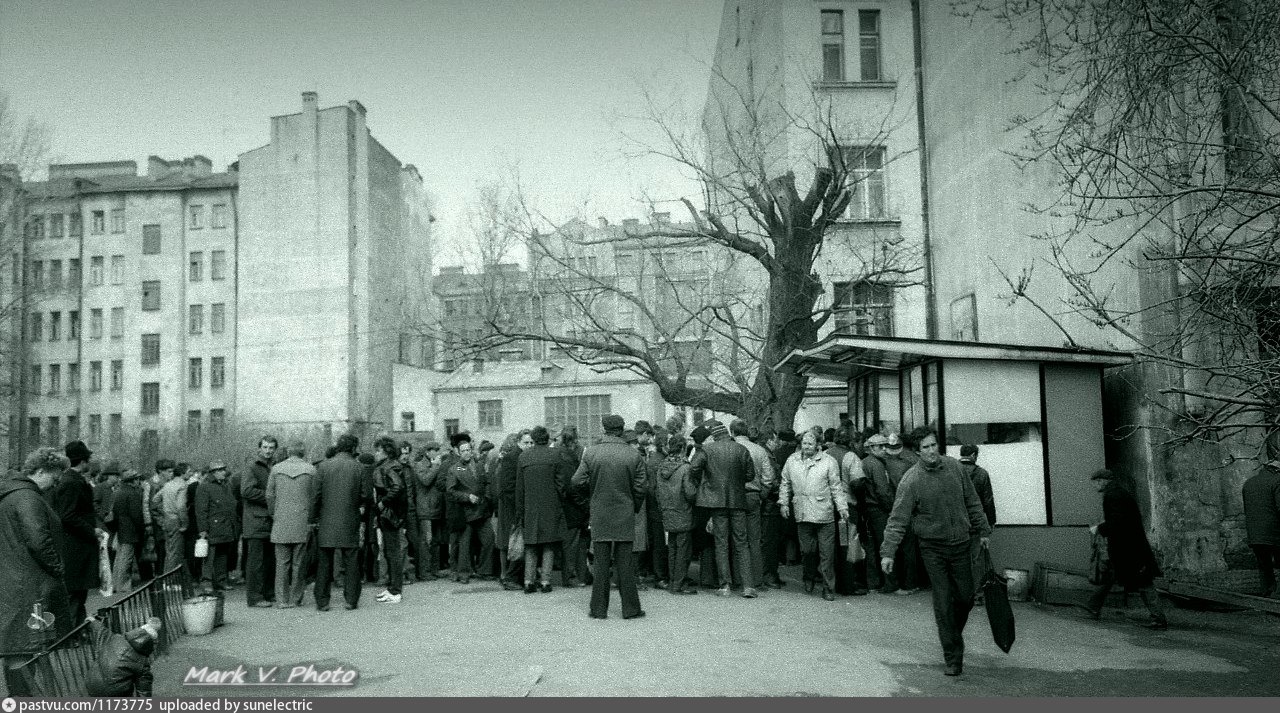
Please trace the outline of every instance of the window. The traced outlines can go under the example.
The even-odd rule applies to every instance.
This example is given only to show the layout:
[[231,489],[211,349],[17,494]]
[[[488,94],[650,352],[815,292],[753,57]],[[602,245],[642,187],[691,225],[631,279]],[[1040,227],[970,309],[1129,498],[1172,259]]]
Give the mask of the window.
[[40,312],[35,312],[31,314],[29,324],[29,342],[35,342],[43,341],[43,314]]
[[48,395],[55,395],[61,392],[61,364],[51,364],[49,367],[49,386]]
[[62,213],[49,214],[49,234],[51,238],[62,238],[64,235],[64,217]]
[[82,219],[81,213],[77,212],[69,214],[68,233],[70,237],[81,237],[83,232]]
[[115,234],[125,233],[125,212],[123,208],[117,208],[110,211],[111,227],[111,232]]
[[822,10],[820,14],[821,26],[822,80],[826,82],[841,82],[845,80],[844,63],[844,13],[840,10]]
[[203,358],[189,358],[188,381],[188,388],[193,389],[198,389],[202,387],[203,381]]
[[73,258],[68,261],[68,286],[76,289],[80,289],[83,280],[82,269],[82,261],[78,258]]
[[161,253],[161,230],[158,224],[143,225],[143,238],[142,253],[145,255],[152,255]]
[[50,289],[57,290],[62,289],[62,260],[55,259],[48,262],[48,285]]
[[42,392],[43,384],[43,380],[42,367],[37,364],[29,366],[29,372],[28,391],[32,394],[38,395]]
[[103,334],[103,310],[100,308],[92,308],[90,316],[90,339],[101,339]]
[[225,272],[226,254],[224,250],[214,250],[211,254],[211,280],[221,280],[225,279]]
[[109,443],[114,445],[122,442],[123,438],[123,423],[122,414],[116,413],[109,416]]
[[189,258],[189,282],[200,282],[202,279],[203,255],[203,251],[195,251],[190,253]]
[[410,411],[401,412],[401,431],[410,432],[415,431],[415,412]]
[[120,307],[114,307],[111,312],[111,338],[122,338],[124,335],[124,308]]
[[858,10],[859,24],[859,39],[860,77],[862,81],[878,81],[882,80],[881,61],[880,10]]
[[88,444],[92,446],[96,446],[101,443],[102,433],[102,418],[101,414],[90,414],[89,418],[88,439]]
[[104,281],[104,260],[103,256],[92,256],[90,264],[89,281],[91,286],[101,286]]
[[203,305],[189,305],[189,334],[194,335],[202,334],[203,328]]
[[189,229],[202,229],[204,225],[203,205],[189,205]]
[[125,259],[124,255],[113,255],[111,258],[111,285],[121,285],[124,283]]
[[159,364],[160,360],[160,335],[156,333],[141,335],[141,364],[144,366],[154,366]]
[[78,393],[80,390],[80,363],[69,363],[67,369],[67,387],[68,393]]
[[90,379],[89,390],[92,392],[100,392],[102,389],[103,369],[102,361],[90,361]]
[[211,227],[216,229],[225,228],[227,225],[227,204],[213,204],[211,210]]
[[157,382],[146,382],[141,384],[141,413],[150,415],[159,413],[159,400],[160,394],[159,390],[160,384]]
[[211,388],[223,388],[225,385],[225,357],[212,357],[210,367],[210,384]]
[[142,284],[142,310],[147,311],[155,311],[160,309],[161,304],[160,285],[160,281],[144,281]]
[[56,416],[50,416],[46,418],[47,426],[45,437],[49,443],[57,444],[62,442],[60,424],[60,419]]
[[37,260],[31,263],[31,285],[34,290],[41,290],[44,288],[44,265],[43,261]]
[[852,219],[878,219],[888,216],[885,180],[885,147],[847,147],[844,151],[846,178],[850,186],[852,195],[845,217]]
[[54,311],[50,313],[49,328],[49,342],[59,341],[61,338],[61,333],[62,313],[59,311]]
[[609,395],[583,395],[585,396],[545,397],[545,423],[549,429],[556,430],[568,425],[577,426],[580,440],[587,442],[594,436],[602,435],[601,418],[611,412]]
[[28,231],[31,239],[43,239],[45,232],[45,216],[41,214],[31,216],[28,223]]
[[857,282],[838,282],[833,284],[833,317],[835,331],[847,334],[878,336],[893,336],[893,290],[892,286],[862,281]]
[[189,410],[187,413],[186,428],[186,437],[190,440],[198,440],[201,436],[202,411],[198,410]]
[[123,360],[112,360],[111,365],[111,391],[121,391],[123,387],[124,364]]
[[41,425],[41,419],[38,417],[29,417],[28,422],[28,434],[29,446],[39,446],[41,441],[40,435]]
[[103,234],[105,231],[105,213],[101,210],[96,210],[91,212],[91,233],[97,235]]
[[80,314],[79,310],[68,311],[69,328],[68,339],[73,340],[78,340],[80,337],[80,329],[81,325]]
[[446,437],[452,437],[460,432],[460,423],[458,419],[447,419],[444,421],[445,427],[445,433]]
[[217,435],[223,432],[225,425],[225,409],[217,408],[219,409],[210,409],[209,414],[210,426],[209,430],[211,435]]
[[483,400],[478,402],[478,424],[480,429],[501,429],[503,418],[503,400]]
[[66,416],[66,436],[68,441],[74,440],[78,440],[81,438],[79,422],[78,416],[72,415]]
[[210,333],[222,333],[225,329],[225,303],[216,303],[211,305],[210,320]]

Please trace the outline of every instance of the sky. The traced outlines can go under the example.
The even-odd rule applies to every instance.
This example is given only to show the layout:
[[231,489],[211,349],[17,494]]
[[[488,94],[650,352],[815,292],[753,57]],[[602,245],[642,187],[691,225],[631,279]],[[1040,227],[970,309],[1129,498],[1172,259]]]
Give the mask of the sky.
[[[618,220],[649,215],[644,197],[698,199],[697,185],[667,160],[634,157],[632,137],[657,147],[662,141],[633,118],[646,114],[645,92],[657,98],[676,122],[695,121],[703,105],[722,9],[721,0],[219,0],[0,0],[0,86],[15,113],[45,122],[53,131],[54,159],[62,163],[136,159],[142,171],[151,153],[169,159],[204,154],[222,171],[242,153],[268,143],[269,116],[300,112],[302,91],[317,91],[322,109],[357,99],[367,108],[370,132],[402,162],[415,164],[436,201],[436,239],[456,245],[468,235],[466,215],[481,183],[509,179],[514,169],[538,210],[558,222],[580,214]],[[654,207],[678,213],[682,206],[674,203]]]

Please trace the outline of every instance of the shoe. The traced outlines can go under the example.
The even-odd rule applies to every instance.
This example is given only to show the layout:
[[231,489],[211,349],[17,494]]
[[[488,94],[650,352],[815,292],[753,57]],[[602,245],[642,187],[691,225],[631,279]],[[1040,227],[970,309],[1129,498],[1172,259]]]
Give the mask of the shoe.
[[678,589],[670,589],[671,593],[675,595],[697,595],[698,593],[696,589],[684,588]]
[[859,588],[854,590],[852,594],[855,596],[865,596],[869,594],[869,590],[865,588]]
[[886,587],[881,587],[875,591],[880,594],[888,595],[896,593],[896,588]]
[[595,619],[607,619],[607,614],[601,614],[589,613],[589,617]]
[[542,583],[540,587],[541,593],[549,593],[553,591],[553,586],[549,583]]
[[742,596],[744,598],[758,598],[758,593],[756,589],[751,587],[748,587],[743,589]]
[[275,606],[280,609],[287,609],[296,608],[297,606],[296,604],[288,603],[280,603]]
[[464,575],[459,579],[459,583],[466,585],[469,584],[471,577],[468,575]]
[[896,590],[895,594],[902,596],[908,596],[916,593],[917,590],[913,589],[900,588]]
[[812,580],[805,580],[804,585],[804,591],[807,593],[813,593],[816,587],[816,582]]
[[379,592],[376,598],[381,599],[391,594],[390,593],[389,590],[384,588],[381,592]]
[[1144,625],[1146,628],[1158,631],[1164,631],[1169,628],[1167,620],[1153,620]]
[[585,581],[578,581],[573,584],[574,587],[579,588],[584,588],[592,585]]
[[356,604],[346,603],[344,601],[344,605],[343,605],[345,610],[353,610],[357,609],[357,605]]
[[822,594],[822,598],[827,601],[835,601],[835,595],[828,589],[824,587]]
[[519,591],[523,588],[518,584],[509,580],[505,580],[501,582],[502,589],[509,591]]
[[718,595],[724,597],[730,596],[731,590],[729,586],[723,586],[718,589],[717,592]]
[[646,613],[642,610],[637,613],[630,615],[626,615],[622,618],[627,619],[632,619],[645,617]]
[[666,580],[660,580],[654,584],[654,588],[665,590],[669,588],[669,582]]
[[962,674],[963,668],[961,664],[947,664],[943,673],[947,676],[958,676]]
[[253,608],[271,608],[274,606],[272,602],[264,600],[250,604],[249,606]]
[[329,605],[319,605],[316,607],[318,612],[328,612],[330,609]]
[[384,603],[389,603],[396,604],[401,603],[402,599],[402,595],[398,594],[392,594],[385,598],[381,598],[376,601]]

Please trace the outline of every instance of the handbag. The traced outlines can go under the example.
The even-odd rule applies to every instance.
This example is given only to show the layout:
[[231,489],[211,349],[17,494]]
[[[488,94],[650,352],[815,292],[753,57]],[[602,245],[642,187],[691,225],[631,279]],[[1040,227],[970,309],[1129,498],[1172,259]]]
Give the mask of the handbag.
[[1098,585],[1106,584],[1112,580],[1114,574],[1111,568],[1107,540],[1102,534],[1095,532],[1092,536],[1090,563],[1088,574],[1088,580],[1091,584]]
[[995,571],[988,548],[983,547],[983,556],[986,568],[981,587],[985,600],[985,608],[991,628],[994,641],[999,648],[1008,654],[1016,638],[1014,615],[1008,597],[1006,579]]
[[523,558],[525,546],[522,525],[518,525],[512,528],[510,535],[508,539],[507,550],[509,559]]

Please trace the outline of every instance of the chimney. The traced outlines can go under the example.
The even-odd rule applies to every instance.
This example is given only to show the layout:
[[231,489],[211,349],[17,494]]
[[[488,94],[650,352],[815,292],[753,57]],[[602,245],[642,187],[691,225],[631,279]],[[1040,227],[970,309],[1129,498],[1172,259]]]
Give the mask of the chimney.
[[157,178],[168,173],[171,167],[169,162],[155,155],[150,155],[147,160],[147,176],[151,178]]
[[317,92],[311,91],[302,92],[303,113],[317,112],[318,96]]
[[363,119],[366,116],[367,112],[366,108],[357,100],[350,100],[348,103],[349,108]]
[[604,229],[608,228],[610,224],[607,218],[602,216],[598,218],[599,229]]
[[207,176],[212,174],[212,161],[208,158],[202,155],[195,155],[188,159],[184,159],[184,168],[188,168],[189,175],[196,176]]

